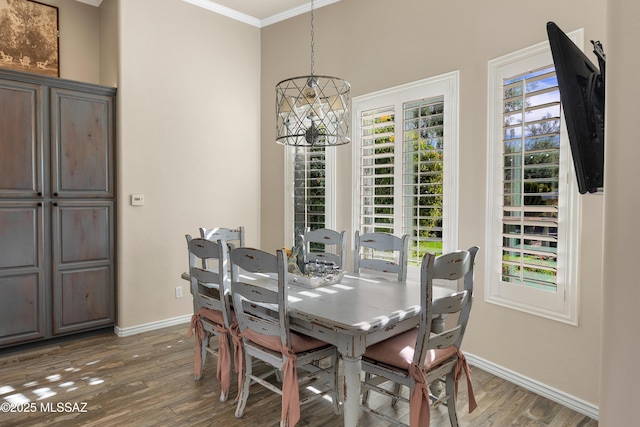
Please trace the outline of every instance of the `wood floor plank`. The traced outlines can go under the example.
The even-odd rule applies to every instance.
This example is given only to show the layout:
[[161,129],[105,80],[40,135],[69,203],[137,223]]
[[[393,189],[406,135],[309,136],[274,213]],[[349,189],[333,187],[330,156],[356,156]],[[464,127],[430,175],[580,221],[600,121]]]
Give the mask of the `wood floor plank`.
[[[187,335],[189,325],[185,324],[132,336],[119,338],[112,333],[94,333],[42,344],[17,347],[0,351],[0,402],[35,404],[38,410],[32,413],[0,413],[0,424],[4,427],[65,426],[147,426],[154,427],[173,426],[201,427],[279,426],[281,398],[260,386],[252,386],[244,416],[240,419],[235,418],[236,375],[232,375],[232,383],[228,402],[219,402],[220,384],[216,377],[216,357],[208,354],[202,380],[193,382],[194,338]],[[479,407],[472,414],[468,414],[466,384],[460,386],[457,406],[460,426],[597,427],[596,421],[476,368],[472,368],[474,388]],[[321,399],[302,407],[299,427],[342,427],[342,415],[335,415],[329,402]],[[408,422],[408,405],[400,402],[394,410],[386,398],[372,393],[369,405]],[[449,426],[446,406],[432,409],[431,427]],[[361,427],[386,427],[387,423],[362,412],[360,422]],[[86,412],[50,411],[57,404],[86,404]],[[217,347],[217,341],[213,339],[212,346]]]

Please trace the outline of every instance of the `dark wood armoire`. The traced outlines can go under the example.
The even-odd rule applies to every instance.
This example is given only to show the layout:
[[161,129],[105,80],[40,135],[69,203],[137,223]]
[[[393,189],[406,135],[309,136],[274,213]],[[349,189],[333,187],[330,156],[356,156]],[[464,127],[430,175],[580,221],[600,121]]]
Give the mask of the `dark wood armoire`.
[[115,88],[107,87],[0,69],[0,348],[114,325],[116,320],[115,287],[116,274],[115,249],[116,223]]

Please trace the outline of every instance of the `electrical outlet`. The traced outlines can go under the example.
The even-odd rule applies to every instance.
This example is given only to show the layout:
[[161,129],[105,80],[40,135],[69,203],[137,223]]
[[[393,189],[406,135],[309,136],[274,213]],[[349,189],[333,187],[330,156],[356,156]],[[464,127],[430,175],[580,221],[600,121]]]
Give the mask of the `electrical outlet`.
[[175,288],[175,297],[176,299],[181,298],[183,297],[182,288],[183,287],[179,286]]

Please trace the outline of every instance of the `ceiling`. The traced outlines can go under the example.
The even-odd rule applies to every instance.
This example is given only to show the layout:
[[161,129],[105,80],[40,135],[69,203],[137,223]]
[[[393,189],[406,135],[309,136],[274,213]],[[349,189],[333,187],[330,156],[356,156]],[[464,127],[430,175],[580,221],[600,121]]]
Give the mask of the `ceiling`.
[[[310,0],[214,0],[182,0],[184,1],[240,21],[260,28],[292,17],[310,11]],[[341,0],[314,0],[314,7],[316,9],[339,1]],[[77,1],[98,7],[103,0],[77,0]]]

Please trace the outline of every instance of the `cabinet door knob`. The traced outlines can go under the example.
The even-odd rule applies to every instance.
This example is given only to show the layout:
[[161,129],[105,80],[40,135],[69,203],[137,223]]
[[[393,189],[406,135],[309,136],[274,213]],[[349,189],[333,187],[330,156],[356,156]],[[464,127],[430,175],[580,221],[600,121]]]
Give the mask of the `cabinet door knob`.
[[58,197],[58,193],[56,192],[54,192],[53,195],[54,197]]
[[54,201],[53,206],[58,206],[58,204],[59,203],[55,202]]
[[37,206],[41,207],[42,205],[43,207],[43,203],[39,202],[38,201]]
[[37,195],[40,197],[42,197],[42,192],[38,192]]

